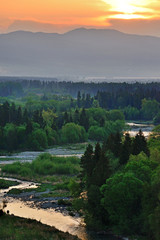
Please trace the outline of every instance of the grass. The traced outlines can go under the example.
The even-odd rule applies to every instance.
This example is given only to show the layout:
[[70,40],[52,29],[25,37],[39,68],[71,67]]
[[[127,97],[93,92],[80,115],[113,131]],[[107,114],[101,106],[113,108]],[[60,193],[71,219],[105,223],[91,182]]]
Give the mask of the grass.
[[[13,158],[7,157],[2,157],[1,156],[0,161],[11,161],[15,160],[14,156]],[[21,160],[20,158],[19,160]]]
[[41,196],[44,197],[68,197],[71,195],[69,189],[68,185],[69,185],[71,179],[77,181],[77,176],[80,170],[80,159],[76,157],[61,157],[53,156],[48,153],[44,153],[39,156],[31,163],[24,163],[16,162],[12,164],[2,166],[2,174],[5,174],[5,176],[10,176],[25,180],[38,182],[41,183],[39,187],[35,189],[13,189],[8,192],[8,194],[16,194],[16,195],[27,192],[37,192],[42,193]]
[[52,176],[53,174],[70,175],[74,175],[78,173],[80,169],[79,163],[80,159],[76,157],[60,157],[52,156],[52,155],[48,153],[44,153],[39,156],[31,163],[24,163],[16,162],[12,164],[2,166],[2,172],[4,173],[16,175],[23,177],[31,178],[34,176]]
[[14,186],[20,184],[16,181],[12,181],[1,179],[0,180],[0,189],[6,189],[10,187],[10,186]]
[[41,197],[46,198],[50,198],[51,197],[55,198],[56,197],[61,197],[62,199],[66,197],[70,197],[70,193],[68,191],[62,190],[57,190],[59,191],[55,191],[47,193],[41,194]]
[[10,216],[5,214],[2,216],[0,216],[0,239],[3,240],[9,240],[7,239],[14,240],[28,240],[32,239],[45,240],[78,240],[78,238],[69,234],[70,233],[64,233],[60,231],[59,231],[53,227],[50,227],[34,220],[26,219],[13,216]]
[[[8,194],[11,194],[18,195],[22,193],[27,193],[31,192],[38,193],[42,193],[41,196],[42,197],[67,197],[71,196],[68,186],[70,181],[70,179],[69,177],[64,179],[62,178],[61,180],[59,177],[59,182],[53,183],[42,183],[38,188],[22,189],[18,189],[14,188],[9,191]],[[47,191],[48,190],[50,191],[46,193],[43,193]]]

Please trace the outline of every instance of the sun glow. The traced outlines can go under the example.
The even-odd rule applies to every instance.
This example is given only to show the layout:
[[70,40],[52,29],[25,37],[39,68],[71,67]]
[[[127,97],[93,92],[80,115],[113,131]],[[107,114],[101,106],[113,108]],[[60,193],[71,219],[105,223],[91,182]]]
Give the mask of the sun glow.
[[[110,16],[116,18],[130,19],[143,18],[147,18],[147,16],[144,16],[143,13],[150,11],[146,6],[149,2],[148,0],[103,0],[108,4],[110,4],[111,8],[110,10],[114,12],[114,16]],[[117,11],[117,15],[116,13]]]

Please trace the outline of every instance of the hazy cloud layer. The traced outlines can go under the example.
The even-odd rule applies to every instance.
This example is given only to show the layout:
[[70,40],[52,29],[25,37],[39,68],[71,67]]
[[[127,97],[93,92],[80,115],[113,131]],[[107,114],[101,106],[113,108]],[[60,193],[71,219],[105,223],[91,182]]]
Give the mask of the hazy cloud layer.
[[119,19],[110,19],[110,23],[111,25],[110,27],[123,32],[132,34],[149,35],[156,36],[160,37],[160,19],[146,19],[148,20],[140,19],[129,20]]
[[[9,32],[23,30],[35,32],[42,32],[55,33],[53,32],[59,33],[63,33],[73,29],[82,27],[93,28],[106,28],[115,29],[126,33],[143,35],[147,35],[156,36],[160,37],[160,19],[136,19],[132,20],[118,19],[109,19],[107,26],[99,26],[89,25],[79,24],[81,25],[75,24],[76,25],[68,24],[52,24],[34,21],[28,21],[16,20],[8,27],[7,32]],[[0,26],[0,30],[3,30],[3,26]]]
[[62,35],[58,34],[35,33],[27,32],[17,32],[0,35],[0,75],[10,75],[14,76],[18,75],[25,76],[66,76],[75,76],[118,77],[159,77],[160,75],[159,61],[160,57],[160,38],[124,34],[114,30],[94,30],[78,29]]
[[[160,0],[128,0],[123,1],[117,0],[56,0],[15,0],[13,1],[9,0],[1,1],[0,16],[0,32],[19,30],[41,31],[48,32],[64,32],[79,26],[92,26],[98,28],[102,28],[110,27],[124,31],[128,31],[131,33],[139,33],[143,32],[147,34],[159,35],[159,29],[157,24],[160,18]],[[138,21],[132,20],[124,21],[120,18],[140,18],[143,19]],[[146,31],[146,25],[149,24],[148,34]],[[126,26],[130,24],[130,28]],[[144,30],[142,29],[144,25]]]

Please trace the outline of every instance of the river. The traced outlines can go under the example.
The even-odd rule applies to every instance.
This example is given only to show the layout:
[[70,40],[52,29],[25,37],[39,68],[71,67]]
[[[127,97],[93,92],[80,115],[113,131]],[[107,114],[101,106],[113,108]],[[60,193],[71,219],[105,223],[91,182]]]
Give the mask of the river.
[[[70,144],[63,146],[57,146],[46,150],[41,152],[33,151],[27,151],[14,154],[5,156],[0,156],[0,164],[11,164],[16,161],[25,162],[30,162],[37,158],[40,154],[45,153],[49,153],[53,155],[60,156],[74,156],[81,157],[83,154],[85,150],[87,143],[83,143],[81,144]],[[150,124],[135,123],[133,122],[131,123],[126,123],[128,126],[128,130],[127,132],[133,137],[137,134],[140,129],[143,131],[145,137],[148,137],[150,133],[154,127],[154,125]]]
[[151,132],[154,127],[154,125],[152,124],[141,123],[137,123],[131,122],[133,123],[127,123],[127,124],[129,127],[128,133],[133,137],[137,134],[140,129],[141,129],[145,137],[148,138]]
[[68,232],[73,235],[77,235],[80,239],[85,240],[100,240],[98,239],[104,240],[108,239],[109,240],[117,240],[119,239],[115,237],[110,235],[99,235],[95,233],[91,232],[87,232],[85,227],[83,223],[83,219],[78,217],[76,217],[66,216],[59,212],[57,212],[53,209],[46,209],[38,208],[34,207],[32,202],[24,202],[20,200],[15,199],[11,197],[5,197],[6,194],[10,189],[15,188],[25,189],[28,188],[36,188],[38,184],[32,182],[22,181],[17,179],[9,178],[2,178],[6,180],[17,181],[18,181],[20,185],[10,187],[7,189],[0,190],[0,201],[2,202],[4,198],[7,202],[7,206],[5,210],[6,212],[8,209],[10,214],[14,214],[16,216],[27,218],[34,219],[50,226],[53,226],[58,229],[64,232]]
[[[34,219],[48,225],[53,226],[60,230],[65,232],[67,231],[71,234],[76,235],[83,240],[100,240],[98,239],[104,240],[108,239],[109,240],[117,240],[117,238],[110,236],[103,236],[95,234],[96,233],[87,232],[85,226],[81,223],[84,221],[80,218],[68,216],[65,216],[61,213],[54,210],[53,208],[49,209],[36,208],[32,201],[28,202],[24,202],[10,197],[6,197],[7,203],[8,201],[6,210],[9,210],[10,214],[13,214],[17,216]],[[84,152],[86,144],[82,147],[81,145],[75,144],[76,145],[71,145],[51,148],[45,151],[53,155],[62,156],[76,156],[81,157]],[[3,160],[0,160],[0,164],[7,164],[12,163],[16,161],[26,162],[26,161],[30,162],[34,160],[38,155],[43,152],[33,152],[27,151],[29,152],[23,152],[15,154],[11,156],[1,156]],[[128,123],[130,128],[128,131],[131,136],[135,136],[140,128],[146,137],[148,137],[154,126],[149,124]],[[38,184],[31,182],[22,181],[15,179],[8,179],[11,180],[17,181],[21,184],[4,190],[0,190],[0,200],[2,201],[5,195],[10,189],[15,188],[19,188],[23,189],[30,188],[36,188]],[[5,162],[5,158],[7,159]]]

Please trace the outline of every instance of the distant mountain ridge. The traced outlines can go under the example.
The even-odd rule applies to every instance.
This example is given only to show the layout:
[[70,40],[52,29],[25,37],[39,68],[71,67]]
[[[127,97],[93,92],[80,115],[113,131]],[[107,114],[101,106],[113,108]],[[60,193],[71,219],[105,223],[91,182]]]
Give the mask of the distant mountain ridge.
[[126,34],[116,30],[106,29],[91,29],[79,28],[63,34],[53,33],[43,33],[39,32],[35,33],[22,31],[13,32],[5,34],[0,34],[0,75],[27,76],[46,76],[53,77],[57,75],[103,76],[110,77],[142,77],[160,76],[160,38],[156,37]]

